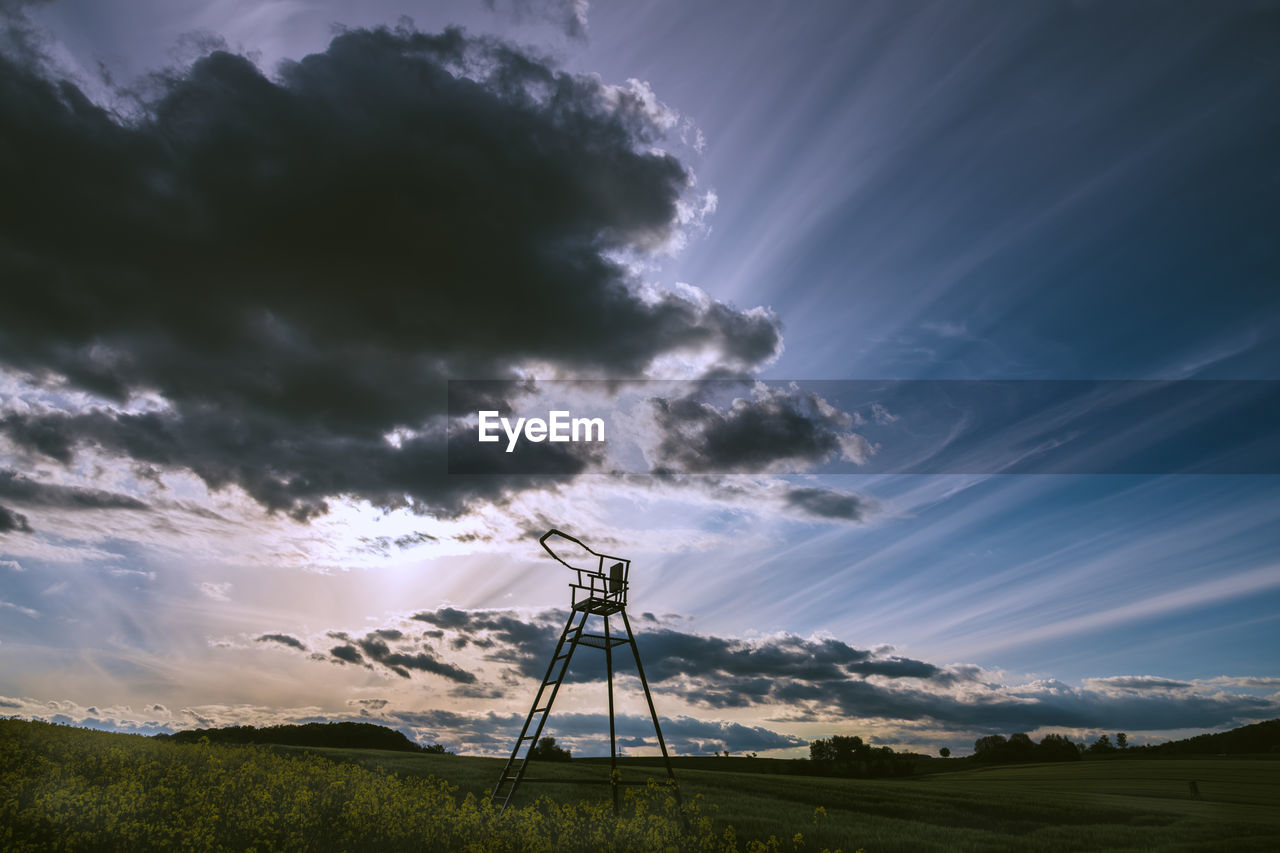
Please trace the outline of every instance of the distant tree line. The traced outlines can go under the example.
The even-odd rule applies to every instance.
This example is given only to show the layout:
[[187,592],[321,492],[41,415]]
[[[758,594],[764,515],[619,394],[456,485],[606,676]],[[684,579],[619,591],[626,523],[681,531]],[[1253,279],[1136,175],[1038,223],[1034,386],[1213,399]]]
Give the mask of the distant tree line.
[[196,743],[205,738],[211,743],[234,744],[266,744],[361,749],[372,749],[443,754],[451,754],[442,744],[421,746],[399,731],[371,723],[349,722],[331,722],[259,727],[246,726],[185,730],[170,734],[156,734],[156,738],[181,743]]
[[1077,744],[1065,735],[1057,734],[1047,734],[1037,744],[1026,733],[1012,733],[1008,738],[1002,735],[990,735],[977,739],[974,746],[974,760],[981,763],[993,764],[1068,761],[1080,760],[1085,750],[1082,744]]
[[857,736],[845,736],[835,735],[830,738],[812,741],[809,745],[810,752],[808,772],[823,775],[863,778],[911,775],[916,755],[908,753],[896,753],[888,746],[874,747]]
[[[1108,734],[1101,735],[1083,751],[1093,755],[1103,755],[1128,750],[1127,736],[1123,731],[1116,735],[1114,744]],[[1083,748],[1083,744],[1078,745]]]
[[1226,754],[1255,754],[1280,752],[1280,720],[1272,720],[1223,732],[1200,735],[1181,740],[1149,745],[1130,746],[1127,733],[1103,734],[1087,745],[1083,742],[1073,743],[1064,735],[1048,734],[1036,745],[1026,734],[1016,733],[1009,736],[993,735],[980,738],[975,742],[974,760],[983,763],[1012,763],[1036,761],[1063,761],[1090,758],[1161,757],[1183,755]]
[[1168,742],[1162,744],[1130,748],[1127,752],[1150,757],[1153,752],[1159,756],[1202,754],[1245,754],[1280,753],[1280,718],[1234,729],[1229,731],[1211,734],[1204,734],[1181,740]]

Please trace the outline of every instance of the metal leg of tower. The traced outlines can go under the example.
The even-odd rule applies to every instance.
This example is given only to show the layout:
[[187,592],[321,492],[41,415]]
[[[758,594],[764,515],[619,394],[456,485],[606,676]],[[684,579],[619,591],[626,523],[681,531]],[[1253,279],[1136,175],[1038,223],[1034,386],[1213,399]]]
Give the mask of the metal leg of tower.
[[[682,800],[679,787],[674,774],[665,740],[661,732],[659,720],[653,701],[652,696],[644,671],[636,641],[625,610],[620,611],[634,658],[637,670],[644,692],[668,775],[674,786],[674,794],[677,804],[682,806]],[[681,812],[682,823],[687,827],[687,819]]]
[[610,777],[613,807],[615,814],[619,812],[619,790],[617,772],[617,756],[613,680],[613,666],[612,645],[609,624],[609,617],[606,613],[603,617],[607,676],[611,758],[610,769]]

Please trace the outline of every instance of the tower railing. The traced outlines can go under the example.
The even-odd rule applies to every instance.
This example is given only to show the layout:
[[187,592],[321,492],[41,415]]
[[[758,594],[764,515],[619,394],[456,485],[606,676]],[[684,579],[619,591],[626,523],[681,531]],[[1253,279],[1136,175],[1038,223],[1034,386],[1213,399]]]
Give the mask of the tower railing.
[[[629,583],[630,560],[597,552],[575,537],[552,528],[539,539],[539,544],[555,559],[576,573],[577,581],[570,584],[572,610],[582,610],[599,615],[606,615],[618,612],[626,606]],[[595,558],[595,568],[585,568],[572,564],[559,555],[547,542],[553,536],[573,542]],[[610,564],[606,572],[606,563]]]

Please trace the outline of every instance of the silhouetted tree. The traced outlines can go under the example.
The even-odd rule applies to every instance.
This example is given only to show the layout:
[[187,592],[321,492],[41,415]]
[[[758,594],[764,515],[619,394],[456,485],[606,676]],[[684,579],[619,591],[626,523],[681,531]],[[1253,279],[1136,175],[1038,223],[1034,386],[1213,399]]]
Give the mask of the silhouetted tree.
[[858,760],[864,760],[869,757],[870,747],[864,743],[859,736],[842,736],[836,735],[831,738],[832,745],[837,763],[846,763]]
[[950,748],[943,746],[939,751],[940,756],[944,758],[949,758],[951,754]]
[[1100,754],[1114,752],[1115,748],[1112,744],[1109,735],[1103,733],[1095,742],[1088,747],[1088,752],[1095,754]]
[[569,749],[558,746],[554,737],[542,737],[530,753],[530,759],[546,761],[569,761],[572,753]]
[[836,735],[828,739],[818,739],[810,743],[810,759],[816,762],[831,762],[837,764],[847,764],[857,761],[867,761],[871,756],[871,748],[857,736],[844,736]]
[[974,754],[978,761],[994,763],[1004,760],[1008,753],[1008,742],[1004,736],[996,734],[982,737],[975,741]]
[[844,736],[836,735],[828,739],[820,739],[810,742],[810,760],[814,771],[830,775],[862,777],[871,776],[910,775],[911,765],[889,747],[874,748],[857,736]]
[[1036,748],[1036,759],[1042,761],[1056,761],[1079,760],[1081,756],[1081,749],[1065,735],[1051,733],[1044,736]]
[[[1078,746],[1065,736],[1058,734],[1046,734],[1038,745],[1025,733],[1013,733],[1007,739],[1000,735],[991,735],[978,739],[975,743],[975,759],[984,763],[1008,763],[1038,761],[1059,761],[1078,760],[1084,750],[1084,744]],[[1108,739],[1107,749],[1111,749]]]
[[1035,744],[1026,733],[1017,732],[1010,735],[1007,747],[1010,761],[1030,761],[1034,759]]
[[1120,731],[1116,736],[1116,747],[1123,750],[1128,748],[1127,737],[1126,733]]

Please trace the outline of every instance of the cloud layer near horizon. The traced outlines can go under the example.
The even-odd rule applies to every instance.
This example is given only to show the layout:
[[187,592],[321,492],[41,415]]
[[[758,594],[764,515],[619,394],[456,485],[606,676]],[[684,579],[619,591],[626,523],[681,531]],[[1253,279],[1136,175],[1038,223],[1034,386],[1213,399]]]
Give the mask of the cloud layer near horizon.
[[[859,649],[833,637],[780,635],[741,637],[706,635],[685,630],[675,618],[644,613],[635,619],[638,642],[669,746],[680,755],[793,749],[832,732],[874,733],[874,739],[923,744],[956,744],[987,733],[1065,731],[1078,740],[1103,731],[1127,730],[1137,743],[1168,739],[1158,734],[1230,727],[1280,716],[1280,680],[1269,678],[1172,679],[1146,675],[1093,678],[1076,687],[1051,679],[1014,682],[1002,674],[966,664],[937,664],[896,654],[891,648]],[[500,754],[508,750],[567,613],[563,611],[468,610],[446,606],[396,619],[390,626],[361,632],[263,633],[252,643],[265,654],[297,654],[299,659],[361,668],[371,675],[342,709],[210,705],[172,709],[155,704],[141,711],[21,698],[0,698],[5,712],[109,729],[150,733],[195,727],[359,719],[396,727],[425,743],[437,741],[467,753]],[[592,649],[582,649],[572,662],[567,691],[549,720],[550,732],[583,755],[607,750],[608,717],[581,703],[602,689],[602,669]],[[617,722],[620,742],[628,748],[656,749],[651,722],[642,710],[621,706]],[[626,648],[616,651],[616,687],[622,697],[640,691]],[[440,691],[400,693],[397,685],[423,680]]]
[[[1000,674],[967,664],[938,664],[894,654],[892,649],[858,649],[834,637],[802,637],[786,634],[750,638],[701,635],[678,627],[669,619],[646,614],[637,619],[638,642],[648,679],[661,694],[678,697],[688,707],[716,716],[744,708],[797,722],[838,724],[848,720],[896,720],[960,731],[1028,731],[1052,727],[1152,731],[1236,725],[1280,715],[1280,700],[1238,689],[1268,689],[1266,684],[1199,683],[1139,676],[1092,679],[1079,688],[1050,678],[1011,684]],[[344,642],[325,653],[311,653],[314,659],[384,668],[403,678],[412,677],[402,662],[424,654],[433,666],[410,667],[466,686],[466,696],[487,688],[517,700],[524,695],[515,683],[540,680],[568,613],[564,611],[467,610],[443,607],[421,612],[357,640],[343,631],[324,635]],[[571,683],[596,682],[603,676],[585,648],[575,657],[567,680]],[[618,670],[627,678],[634,667],[625,648],[616,653]],[[289,633],[260,636],[302,651]],[[468,659],[467,668],[444,661]]]

